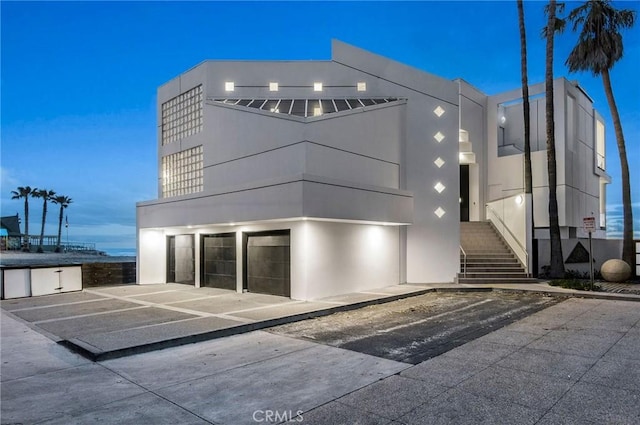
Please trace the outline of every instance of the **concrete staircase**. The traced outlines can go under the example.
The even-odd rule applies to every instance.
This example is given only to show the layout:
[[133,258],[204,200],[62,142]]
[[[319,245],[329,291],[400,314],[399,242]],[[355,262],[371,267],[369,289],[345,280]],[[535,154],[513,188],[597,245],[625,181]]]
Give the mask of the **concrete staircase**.
[[461,244],[466,254],[466,274],[461,273],[465,270],[464,255],[460,252],[461,270],[457,277],[458,283],[476,284],[481,283],[536,283],[536,279],[528,277],[525,269],[508,245],[490,222],[461,222]]

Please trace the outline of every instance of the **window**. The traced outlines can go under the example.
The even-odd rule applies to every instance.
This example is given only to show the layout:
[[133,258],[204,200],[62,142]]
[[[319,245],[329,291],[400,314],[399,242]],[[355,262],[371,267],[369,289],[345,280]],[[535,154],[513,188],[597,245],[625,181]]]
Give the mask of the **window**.
[[568,95],[566,103],[566,143],[567,147],[570,151],[574,151],[574,145],[576,141],[576,128],[578,124],[576,114],[576,107],[575,109],[576,101],[572,96]]
[[600,120],[596,120],[596,159],[597,167],[602,170],[605,170],[605,129],[604,125]]
[[347,99],[347,101],[352,109],[354,108],[358,108],[364,106],[364,104],[359,101],[361,100],[355,99]]
[[276,112],[287,114],[290,114],[291,107],[293,102],[293,100],[289,99],[282,99],[278,105],[277,111],[273,111]]
[[345,99],[335,99],[334,102],[338,111],[342,111],[351,109],[351,108]]
[[601,229],[606,228],[606,188],[607,182],[601,179],[599,187],[599,224]]
[[276,100],[268,100],[263,104],[261,109],[266,110],[272,112],[276,112],[278,104],[278,101]]
[[189,194],[203,191],[203,147],[201,145],[196,147],[162,157],[162,197],[164,198]]
[[306,115],[306,100],[300,99],[296,99],[298,100],[294,100],[290,114],[305,117]]
[[307,116],[317,116],[322,115],[322,111],[319,100],[314,99],[312,100],[308,100],[307,112]]
[[203,123],[203,94],[202,85],[200,85],[179,95],[162,104],[161,110],[162,120],[162,134],[161,132],[162,146],[174,142],[202,131]]
[[251,103],[247,105],[247,106],[255,108],[260,109],[265,102],[267,100],[263,99],[254,99]]
[[335,108],[334,104],[331,99],[322,99],[321,102],[322,109],[323,113],[330,113],[335,112]]
[[215,99],[212,101],[220,103],[259,109],[265,111],[303,117],[307,117],[323,115],[348,110],[383,104],[387,104],[401,100],[397,98],[391,97],[387,98],[340,99],[221,99]]

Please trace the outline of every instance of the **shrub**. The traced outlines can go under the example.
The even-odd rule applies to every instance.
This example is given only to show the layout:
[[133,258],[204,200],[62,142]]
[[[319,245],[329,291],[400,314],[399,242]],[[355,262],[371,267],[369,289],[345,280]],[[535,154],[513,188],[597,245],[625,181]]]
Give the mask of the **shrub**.
[[573,278],[566,279],[559,279],[550,281],[549,285],[553,286],[557,286],[568,289],[573,289],[587,291],[600,291],[600,287],[595,283],[592,289],[589,280],[585,280]]

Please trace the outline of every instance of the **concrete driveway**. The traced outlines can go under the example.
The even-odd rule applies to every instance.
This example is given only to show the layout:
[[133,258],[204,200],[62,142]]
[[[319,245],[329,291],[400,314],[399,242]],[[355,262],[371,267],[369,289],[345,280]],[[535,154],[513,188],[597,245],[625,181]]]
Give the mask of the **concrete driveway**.
[[429,288],[407,285],[395,285],[373,291],[352,293],[309,302],[297,301],[282,297],[253,293],[240,294],[233,291],[211,288],[197,288],[188,285],[172,284],[153,285],[126,285],[95,287],[78,292],[37,297],[3,300],[0,304],[3,310],[33,326],[38,331],[94,360],[112,358],[231,335],[363,306],[427,292]]
[[568,299],[429,360],[413,365],[287,336],[260,331],[94,363],[72,353],[3,312],[1,356],[2,423],[86,424],[98,423],[173,424],[248,424],[282,422],[293,418],[293,423],[324,424],[501,424],[640,424],[640,306],[637,302],[584,299]]

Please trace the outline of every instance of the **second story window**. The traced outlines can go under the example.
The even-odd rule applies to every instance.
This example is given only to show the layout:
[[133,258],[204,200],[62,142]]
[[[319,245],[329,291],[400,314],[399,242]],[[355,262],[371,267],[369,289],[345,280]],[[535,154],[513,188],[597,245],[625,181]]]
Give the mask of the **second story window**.
[[162,104],[162,146],[174,142],[202,131],[203,123],[203,93],[202,84],[177,96]]
[[605,171],[605,126],[600,120],[596,120],[596,163],[598,168]]

